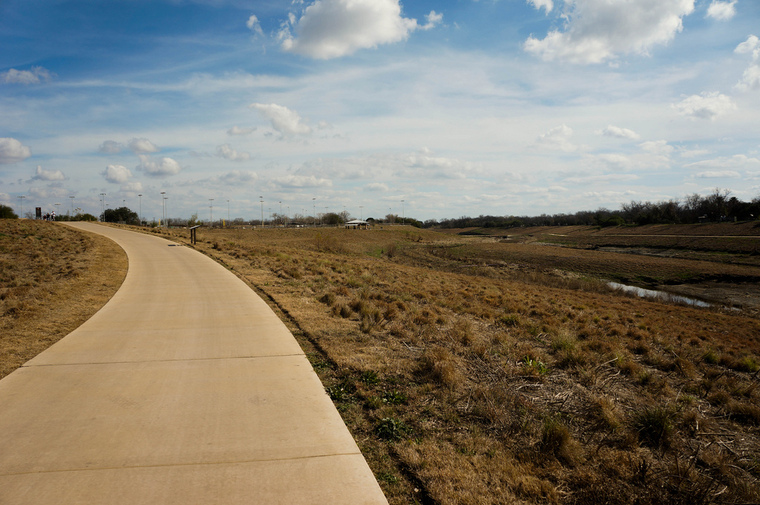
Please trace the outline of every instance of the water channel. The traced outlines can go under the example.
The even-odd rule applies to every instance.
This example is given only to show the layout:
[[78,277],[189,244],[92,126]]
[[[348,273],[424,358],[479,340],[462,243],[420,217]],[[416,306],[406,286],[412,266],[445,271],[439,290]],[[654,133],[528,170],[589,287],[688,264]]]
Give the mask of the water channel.
[[681,303],[697,307],[701,307],[705,308],[713,306],[712,304],[696,299],[670,293],[663,291],[653,290],[636,287],[613,282],[608,282],[607,285],[612,288],[626,293],[630,293],[643,298],[649,298],[662,300],[668,302]]

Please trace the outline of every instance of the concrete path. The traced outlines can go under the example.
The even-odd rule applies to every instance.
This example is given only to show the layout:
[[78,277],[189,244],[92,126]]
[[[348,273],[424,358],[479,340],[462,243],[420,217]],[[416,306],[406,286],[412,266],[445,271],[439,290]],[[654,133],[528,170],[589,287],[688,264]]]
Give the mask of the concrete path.
[[116,241],[129,255],[129,271],[123,286],[106,306],[79,328],[0,382],[0,504],[132,504],[383,504],[387,502],[364,459],[292,334],[255,293],[223,267],[194,250],[151,236],[84,223],[75,226],[104,235]]

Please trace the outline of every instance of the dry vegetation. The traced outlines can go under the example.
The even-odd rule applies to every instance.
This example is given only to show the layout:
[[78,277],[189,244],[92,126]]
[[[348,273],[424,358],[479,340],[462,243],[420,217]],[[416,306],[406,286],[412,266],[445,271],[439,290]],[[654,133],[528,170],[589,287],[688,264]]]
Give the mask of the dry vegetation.
[[[760,497],[760,321],[749,312],[683,307],[621,296],[594,278],[598,275],[647,283],[730,281],[740,290],[760,276],[751,251],[716,255],[707,247],[696,262],[684,248],[660,257],[525,244],[532,241],[546,244],[548,235],[475,240],[401,227],[368,231],[328,230],[201,230],[197,248],[227,265],[262,294],[280,312],[301,343],[376,474],[391,503],[689,503],[759,503]],[[123,253],[107,239],[81,234],[58,224],[0,220],[0,257],[1,361],[4,375],[85,320],[119,285],[127,267]],[[578,231],[571,245],[585,247],[598,237]],[[153,230],[187,243],[187,230]],[[646,255],[658,246],[638,237]]]
[[58,223],[27,220],[3,219],[0,223],[0,378],[5,376],[79,326],[104,305],[117,290],[126,274],[127,263],[124,251],[111,241],[102,237],[79,232]]
[[[760,274],[755,266],[579,250],[494,242],[477,244],[437,233],[400,227],[367,231],[335,230],[200,230],[197,248],[222,262],[262,293],[292,327],[371,465],[391,503],[483,504],[488,503],[733,503],[760,503],[760,321],[745,312],[684,307],[622,296],[607,289],[591,274],[678,277],[686,265],[690,276],[732,275],[755,278]],[[187,242],[188,231],[153,231]],[[571,259],[551,255],[557,251],[572,251]]]

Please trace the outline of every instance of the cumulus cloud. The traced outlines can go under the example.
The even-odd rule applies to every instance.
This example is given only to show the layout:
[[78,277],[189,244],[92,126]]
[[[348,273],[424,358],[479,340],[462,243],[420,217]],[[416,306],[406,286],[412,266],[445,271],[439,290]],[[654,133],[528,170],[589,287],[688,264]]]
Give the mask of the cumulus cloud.
[[113,154],[120,153],[124,149],[124,145],[115,141],[111,140],[104,141],[99,147],[98,150],[100,153]]
[[127,182],[132,176],[131,171],[127,168],[123,166],[119,165],[108,165],[102,174],[108,182],[123,184]]
[[257,16],[251,15],[246,22],[246,26],[257,35],[263,36],[263,31]]
[[754,35],[750,35],[747,40],[741,43],[735,48],[734,52],[738,54],[746,54],[751,53],[754,59],[758,59],[760,56],[760,39]]
[[605,128],[596,132],[597,134],[610,137],[632,140],[638,140],[640,137],[640,135],[633,131],[629,129],[617,127],[617,126],[610,125]]
[[735,87],[741,91],[755,90],[760,89],[760,65],[758,62],[760,59],[760,39],[754,35],[750,35],[746,41],[738,45],[735,49],[735,53],[740,54],[752,54],[753,63],[745,70],[742,77]]
[[735,87],[742,91],[756,90],[760,89],[760,65],[756,64],[751,64],[744,72],[742,77]]
[[250,154],[246,152],[239,152],[234,149],[228,144],[217,146],[216,150],[217,156],[226,159],[233,161],[244,161],[250,159]]
[[255,126],[254,128],[246,128],[237,126],[233,126],[233,127],[228,130],[227,129],[227,134],[233,136],[243,135],[247,135],[255,131],[256,130]]
[[155,160],[148,155],[140,154],[140,165],[137,166],[137,169],[142,171],[148,175],[157,177],[161,177],[173,175],[177,175],[182,169],[178,162],[171,158],[165,157],[159,160]]
[[268,104],[253,103],[249,106],[259,111],[261,115],[270,120],[273,128],[284,137],[292,137],[298,135],[308,135],[312,133],[312,128],[305,124],[298,113],[283,106],[272,103]]
[[539,136],[537,140],[538,145],[554,150],[560,150],[566,152],[575,152],[579,148],[571,142],[570,139],[573,134],[573,129],[564,124],[553,128],[546,133]]
[[565,22],[563,29],[549,32],[543,40],[530,36],[524,43],[524,50],[547,61],[566,61],[579,64],[601,63],[615,58],[620,54],[646,54],[655,46],[669,43],[683,29],[682,18],[694,11],[694,0],[630,0],[623,2],[614,2],[607,0],[565,0],[566,11],[563,15]]
[[735,8],[736,1],[738,0],[726,1],[713,0],[707,10],[706,17],[712,18],[721,21],[726,21],[732,19],[736,13]]
[[35,176],[32,177],[33,180],[50,181],[62,181],[66,179],[66,178],[62,171],[58,170],[46,170],[42,169],[42,167],[38,165],[36,168]]
[[21,142],[14,138],[0,138],[0,164],[8,164],[23,161],[31,156],[31,152],[30,148],[21,144]]
[[32,67],[32,70],[23,70],[11,69],[0,74],[0,81],[10,84],[38,84],[44,81],[48,81],[52,78],[52,74],[48,70],[41,67]]
[[553,10],[554,5],[552,0],[527,0],[529,4],[531,4],[537,9],[544,8],[547,15]]
[[136,155],[145,154],[158,152],[160,149],[150,141],[145,138],[134,138],[129,142],[128,146]]
[[[443,16],[432,11],[427,17],[427,24],[421,27],[415,19],[404,18],[401,13],[401,7],[398,0],[317,0],[304,10],[299,20],[293,14],[280,33],[283,50],[318,59],[331,59],[351,54],[360,49],[374,48],[381,44],[388,44],[406,40],[412,32],[419,28],[430,29],[440,22]],[[291,33],[291,26],[295,32],[295,37]]]
[[736,105],[730,97],[716,92],[705,92],[699,95],[694,95],[684,98],[681,102],[671,105],[681,115],[693,118],[712,120],[735,109]]

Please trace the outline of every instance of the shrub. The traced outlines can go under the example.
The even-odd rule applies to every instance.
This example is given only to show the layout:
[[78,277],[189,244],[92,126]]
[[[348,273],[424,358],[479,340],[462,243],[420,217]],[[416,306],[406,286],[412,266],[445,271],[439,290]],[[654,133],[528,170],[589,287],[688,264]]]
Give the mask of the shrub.
[[673,410],[665,406],[648,407],[633,415],[631,422],[632,427],[637,434],[640,441],[644,444],[650,447],[664,449],[669,447],[670,440],[674,427],[675,414]]

